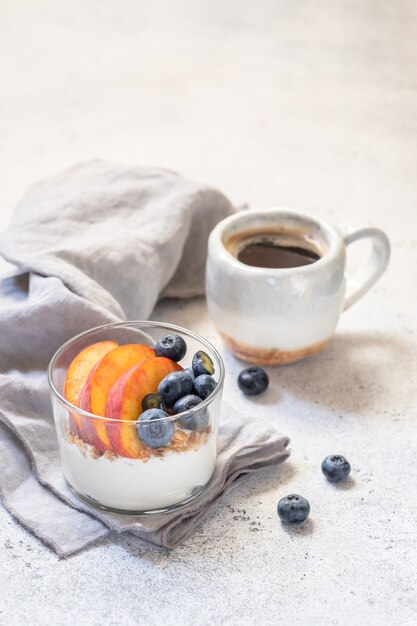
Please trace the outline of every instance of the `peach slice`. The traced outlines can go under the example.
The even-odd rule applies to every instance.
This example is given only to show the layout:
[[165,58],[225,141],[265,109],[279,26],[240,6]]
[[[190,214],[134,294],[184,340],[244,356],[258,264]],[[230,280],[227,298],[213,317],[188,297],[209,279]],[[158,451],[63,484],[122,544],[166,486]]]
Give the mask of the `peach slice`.
[[131,458],[138,458],[144,446],[137,436],[135,425],[122,423],[126,420],[136,420],[142,412],[142,400],[147,393],[156,393],[159,384],[169,373],[184,369],[177,363],[165,357],[155,357],[131,368],[113,385],[109,392],[107,399],[106,416],[121,422],[107,422],[107,432],[114,451],[119,455]]
[[[108,393],[114,384],[129,368],[155,356],[155,351],[148,346],[140,344],[125,344],[110,351],[101,359],[88,378],[80,394],[80,408],[99,416],[106,416],[106,406]],[[94,420],[90,418],[86,434],[87,440],[103,452],[112,449],[106,430],[105,420]]]
[[[68,367],[64,385],[64,394],[67,400],[75,406],[80,406],[79,402],[82,389],[86,382],[91,371],[101,359],[106,354],[118,346],[117,342],[111,341],[101,341],[88,346],[79,352]],[[70,428],[72,433],[82,436],[82,420],[81,416],[74,413],[70,413]]]
[[[91,384],[92,378],[100,363],[100,360],[93,368],[89,374],[80,394],[79,401],[79,405],[83,410],[91,412]],[[84,417],[83,418],[81,437],[86,443],[89,443],[98,447],[100,443],[92,418]]]

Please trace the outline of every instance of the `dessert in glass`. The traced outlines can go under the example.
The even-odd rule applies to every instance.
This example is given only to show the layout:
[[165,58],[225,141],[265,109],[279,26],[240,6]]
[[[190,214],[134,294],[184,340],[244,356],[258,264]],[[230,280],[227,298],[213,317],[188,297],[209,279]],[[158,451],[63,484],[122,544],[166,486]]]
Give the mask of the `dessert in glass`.
[[215,470],[218,423],[224,376],[224,365],[218,352],[208,341],[194,333],[174,325],[148,321],[107,324],[81,333],[62,346],[53,357],[47,369],[63,472],[69,487],[83,501],[98,508],[118,513],[137,515],[171,511],[193,500],[206,488]]

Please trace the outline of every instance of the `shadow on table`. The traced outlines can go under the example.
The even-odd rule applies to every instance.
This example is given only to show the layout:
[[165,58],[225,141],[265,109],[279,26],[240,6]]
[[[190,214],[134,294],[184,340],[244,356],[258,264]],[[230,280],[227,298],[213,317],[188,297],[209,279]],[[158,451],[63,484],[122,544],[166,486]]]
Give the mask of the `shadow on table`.
[[311,535],[314,531],[315,527],[315,523],[313,519],[309,518],[303,522],[299,523],[288,524],[282,523],[281,524],[282,529],[291,536],[302,535],[306,536]]
[[271,404],[279,402],[282,392],[311,403],[329,407],[340,412],[358,413],[371,408],[373,412],[383,409],[392,393],[397,393],[396,388],[408,377],[410,364],[414,356],[413,347],[397,337],[380,334],[352,333],[348,334],[336,334],[329,346],[321,353],[308,359],[274,369],[270,377],[274,381],[264,399],[256,400],[261,404]]
[[336,490],[345,491],[347,491],[357,486],[357,482],[355,479],[351,474],[347,479],[341,482],[329,482],[329,485]]
[[[143,560],[160,568],[167,566],[168,562],[176,560],[178,551],[182,551],[182,545],[185,551],[193,550],[194,535],[206,534],[208,540],[210,536],[209,528],[211,520],[227,517],[223,520],[224,528],[229,532],[231,524],[245,524],[247,529],[258,530],[262,524],[262,520],[258,523],[254,516],[254,501],[260,505],[269,492],[278,493],[282,485],[286,485],[293,477],[297,469],[287,460],[282,464],[268,467],[244,480],[226,494],[220,498],[207,514],[199,521],[190,537],[182,544],[172,550],[144,541],[126,533],[118,536],[114,534],[104,540],[109,546],[117,542],[129,555]],[[216,538],[212,542],[212,551],[209,543],[204,542],[205,549],[214,554],[218,553],[222,538],[221,534],[216,534]],[[310,525],[308,525],[303,534],[307,534]],[[241,504],[250,499],[251,504]]]

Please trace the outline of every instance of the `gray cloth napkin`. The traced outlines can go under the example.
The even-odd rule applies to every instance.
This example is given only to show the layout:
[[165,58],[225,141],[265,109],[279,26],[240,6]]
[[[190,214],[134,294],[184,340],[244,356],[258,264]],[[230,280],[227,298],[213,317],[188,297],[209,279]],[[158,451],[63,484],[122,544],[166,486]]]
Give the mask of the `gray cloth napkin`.
[[215,224],[234,209],[221,193],[204,185],[189,181],[167,170],[129,167],[96,161],[80,165],[31,188],[18,206],[12,224],[0,236],[0,254],[17,268],[0,282],[0,493],[3,504],[15,518],[63,557],[68,556],[113,531],[126,531],[151,542],[171,548],[183,540],[221,495],[247,475],[286,459],[288,439],[279,434],[268,423],[238,412],[225,401],[222,406],[216,471],[210,485],[198,499],[176,512],[145,517],[133,517],[104,513],[82,503],[70,492],[62,475],[45,371],[50,358],[59,346],[75,334],[103,323],[128,319],[147,319],[159,297],[191,297],[203,293],[205,260],[208,234]]

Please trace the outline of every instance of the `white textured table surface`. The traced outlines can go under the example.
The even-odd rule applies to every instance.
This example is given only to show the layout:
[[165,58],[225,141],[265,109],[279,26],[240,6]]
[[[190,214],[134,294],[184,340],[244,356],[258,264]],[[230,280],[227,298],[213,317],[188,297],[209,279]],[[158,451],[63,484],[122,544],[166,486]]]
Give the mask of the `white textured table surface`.
[[[417,258],[417,10],[414,0],[367,2],[360,0],[187,2],[103,1],[2,0],[0,16],[0,227],[6,226],[13,206],[29,183],[84,159],[99,157],[132,163],[163,165],[218,186],[236,203],[248,202],[253,206],[285,205],[309,210],[338,223],[357,216],[371,221],[388,231],[394,249],[389,271],[367,297],[343,315],[335,340],[322,355],[299,364],[270,371],[272,383],[266,397],[250,402],[234,392],[237,406],[268,418],[291,438],[292,458],[286,464],[242,485],[216,506],[187,542],[171,553],[125,536],[112,538],[68,560],[62,562],[0,509],[0,624],[298,624],[412,624],[416,623],[417,519],[416,467],[417,309],[415,294]],[[155,317],[191,327],[221,345],[205,314],[204,301],[160,306]],[[293,491],[311,500],[311,521],[302,528],[285,530],[276,518],[277,498]],[[321,459],[330,452],[343,452],[353,464],[353,481],[348,488],[334,488],[320,474]],[[228,356],[228,387],[232,391],[240,364]]]

